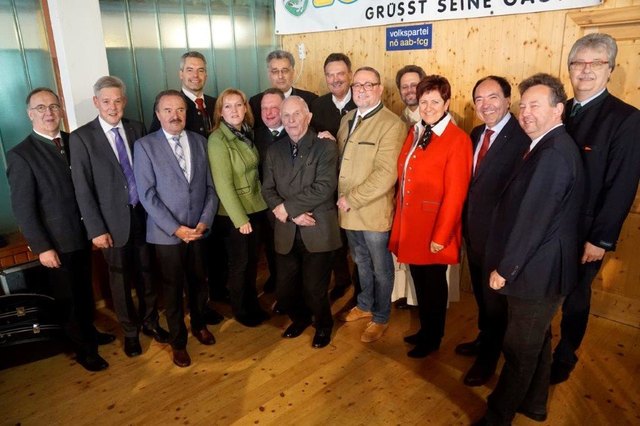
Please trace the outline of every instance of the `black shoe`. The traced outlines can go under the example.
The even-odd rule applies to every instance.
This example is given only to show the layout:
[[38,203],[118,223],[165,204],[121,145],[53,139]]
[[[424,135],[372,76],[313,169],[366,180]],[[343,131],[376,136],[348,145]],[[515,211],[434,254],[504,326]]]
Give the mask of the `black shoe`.
[[262,324],[263,320],[260,317],[252,315],[238,315],[240,316],[235,316],[236,321],[241,324],[247,327],[256,327]]
[[478,358],[471,367],[466,374],[463,381],[465,385],[470,386],[481,386],[488,382],[491,378],[494,375],[497,363],[497,360],[482,360]]
[[129,357],[133,357],[138,356],[142,354],[142,350],[138,336],[134,337],[124,337],[124,350],[125,354]]
[[343,297],[349,289],[350,283],[345,284],[347,285],[336,285],[329,293],[329,297],[330,301],[335,301]]
[[312,348],[322,348],[326,346],[330,343],[331,337],[331,329],[319,329],[318,331],[317,329],[312,342]]
[[187,367],[191,364],[191,359],[186,349],[172,349],[172,357],[173,363],[177,366],[182,368]]
[[207,346],[215,344],[215,338],[211,332],[205,327],[199,330],[193,330],[192,328],[192,333],[195,338],[202,344]]
[[272,308],[272,313],[276,315],[281,315],[285,314],[284,310],[276,300]]
[[523,408],[518,408],[516,411],[521,414],[533,420],[538,422],[542,422],[546,421],[547,417],[547,412],[545,411],[546,412],[537,413],[529,411]]
[[419,332],[414,334],[406,336],[403,338],[404,342],[405,342],[412,345],[418,345],[422,339],[422,337]]
[[311,323],[305,322],[293,322],[284,332],[282,336],[286,338],[294,338],[300,336],[304,331],[310,324]]
[[263,287],[263,291],[268,294],[270,293],[274,293],[275,291],[276,285],[276,281],[273,276],[270,276],[265,283]]
[[211,325],[215,325],[220,323],[224,320],[224,316],[216,311],[215,309],[208,307],[207,306],[203,315],[205,323]]
[[101,371],[107,369],[109,365],[107,361],[100,356],[101,355],[97,354],[83,355],[78,355],[75,360],[87,370],[94,372]]
[[439,349],[439,345],[431,344],[419,344],[407,353],[407,356],[413,358],[423,358],[427,356],[431,353]]
[[411,306],[407,303],[407,298],[403,298],[405,297],[398,299],[394,304],[395,308],[403,310],[410,309]]
[[550,381],[550,385],[555,385],[563,382],[568,380],[572,371],[574,366],[566,363],[554,361],[551,366]]
[[116,340],[116,336],[112,334],[106,333],[104,333],[97,331],[96,339],[98,345],[106,345],[111,343]]
[[152,337],[156,341],[160,343],[166,343],[170,340],[170,335],[168,331],[164,330],[163,328],[158,325],[152,328],[146,327],[142,327],[142,333],[147,336]]
[[478,355],[481,343],[479,338],[469,342],[462,343],[457,345],[455,349],[455,353],[465,356],[476,356]]

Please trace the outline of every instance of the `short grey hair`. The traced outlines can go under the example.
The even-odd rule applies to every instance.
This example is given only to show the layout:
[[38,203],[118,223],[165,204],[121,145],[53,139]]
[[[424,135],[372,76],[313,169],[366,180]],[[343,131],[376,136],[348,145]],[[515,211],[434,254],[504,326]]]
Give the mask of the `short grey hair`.
[[203,61],[206,69],[207,63],[206,59],[203,54],[197,51],[190,51],[185,53],[181,56],[180,65],[181,72],[184,68],[185,63],[187,58],[195,58],[199,59]]
[[586,48],[597,50],[603,49],[607,52],[609,68],[613,71],[615,67],[615,63],[618,49],[617,44],[614,38],[608,34],[602,33],[593,33],[584,36],[576,41],[569,52],[567,66],[572,62],[579,51]]
[[267,67],[273,59],[287,59],[290,63],[291,67],[294,68],[295,66],[295,60],[293,56],[290,52],[282,50],[274,50],[267,55],[266,59]]
[[95,96],[97,97],[100,91],[105,88],[116,88],[120,89],[123,96],[126,96],[126,86],[123,81],[119,78],[115,76],[104,76],[99,78],[93,86],[94,97]]
[[301,97],[296,95],[292,95],[283,100],[283,101],[280,107],[281,111],[283,110],[286,104],[294,101],[299,102],[302,106],[304,112],[306,113],[310,113],[309,107],[305,100]]

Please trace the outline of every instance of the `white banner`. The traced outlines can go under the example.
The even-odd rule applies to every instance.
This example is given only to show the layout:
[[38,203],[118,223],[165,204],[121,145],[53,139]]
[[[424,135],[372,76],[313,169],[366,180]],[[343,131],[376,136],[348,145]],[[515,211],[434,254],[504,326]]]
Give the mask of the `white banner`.
[[276,35],[325,31],[393,24],[481,17],[531,13],[555,10],[590,7],[601,4],[603,0],[274,0],[276,24]]

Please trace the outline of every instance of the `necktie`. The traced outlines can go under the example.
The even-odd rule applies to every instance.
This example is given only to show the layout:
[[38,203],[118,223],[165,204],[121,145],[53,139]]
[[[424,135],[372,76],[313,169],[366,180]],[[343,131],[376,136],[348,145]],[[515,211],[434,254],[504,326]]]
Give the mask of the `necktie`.
[[293,160],[297,157],[298,153],[298,147],[297,143],[292,143],[291,146],[291,152],[292,160]]
[[63,147],[62,146],[62,142],[60,137],[55,137],[57,138],[53,138],[52,140],[55,144],[58,150],[61,151],[62,151]]
[[425,150],[429,143],[430,143],[433,132],[432,130],[432,126],[428,125],[427,125],[420,141],[418,142],[418,146],[423,150]]
[[195,101],[197,108],[201,114],[203,118],[203,122],[205,129],[204,129],[208,135],[211,131],[211,123],[205,107],[204,100],[201,98],[196,98]]
[[477,174],[477,172],[481,163],[489,149],[491,135],[495,132],[494,131],[486,128],[482,143],[479,151],[476,163],[474,174]]
[[171,139],[175,142],[174,149],[174,154],[185,177],[188,179],[186,164],[186,161],[181,143],[180,142],[180,136],[173,136]]
[[135,206],[139,201],[134,174],[127,153],[124,142],[117,127],[111,129],[115,139],[117,153],[120,165],[127,182],[129,199],[129,204]]
[[574,104],[572,107],[571,114],[570,112],[570,117],[575,117],[582,108],[582,105],[579,103],[574,103]]
[[356,115],[355,121],[355,125],[353,126],[351,132],[348,134],[350,135],[354,133],[357,128],[358,128],[362,121],[362,116],[358,115]]
[[277,130],[272,130],[271,133],[274,138],[278,136],[279,135],[279,131]]

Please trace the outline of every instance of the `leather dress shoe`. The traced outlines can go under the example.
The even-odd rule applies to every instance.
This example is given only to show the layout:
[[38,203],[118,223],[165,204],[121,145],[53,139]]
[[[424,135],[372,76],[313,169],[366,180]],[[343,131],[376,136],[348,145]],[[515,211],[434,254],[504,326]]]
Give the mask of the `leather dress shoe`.
[[207,307],[204,312],[203,317],[206,324],[212,325],[216,325],[220,323],[224,320],[224,316],[218,312],[214,309]]
[[168,331],[164,330],[163,328],[158,325],[152,328],[146,327],[142,327],[142,333],[147,336],[152,337],[156,341],[160,343],[166,343],[170,340],[170,335]]
[[174,364],[179,367],[188,367],[191,363],[191,359],[186,349],[172,349],[173,361]]
[[192,333],[202,345],[211,345],[215,344],[215,339],[212,333],[211,333],[206,327],[199,330],[193,330],[192,328]]
[[411,358],[425,358],[431,353],[439,349],[439,345],[433,344],[418,344],[418,345],[409,351],[408,350],[407,356]]
[[106,345],[111,343],[116,340],[116,336],[112,334],[107,333],[103,333],[98,331],[96,335],[96,340],[98,345]]
[[477,356],[479,353],[481,343],[479,338],[469,342],[462,343],[457,345],[455,349],[455,353],[465,356]]
[[310,324],[311,323],[303,322],[293,322],[284,332],[282,336],[286,338],[294,338],[300,336],[304,331]]
[[546,421],[547,417],[547,412],[545,411],[546,412],[537,413],[529,411],[523,408],[517,408],[516,412],[522,414],[530,419],[538,422],[542,422]]
[[132,337],[126,337],[125,335],[124,342],[124,350],[125,354],[129,357],[133,357],[138,356],[142,354],[142,349],[139,340],[138,336]]
[[418,345],[422,339],[422,337],[419,332],[414,334],[406,336],[403,338],[404,342],[405,342],[412,345]]
[[285,312],[284,310],[278,302],[277,301],[273,303],[272,309],[272,313],[276,315],[281,315],[285,314]]
[[79,355],[76,356],[76,361],[81,365],[87,370],[93,372],[101,371],[107,369],[109,365],[107,361],[100,356],[101,355],[97,354]]
[[481,386],[488,382],[491,378],[494,375],[497,363],[497,360],[483,360],[478,358],[471,367],[466,374],[463,381],[465,385],[470,386]]
[[407,303],[407,298],[404,297],[399,299],[394,303],[395,308],[398,309],[404,310],[406,309],[410,309],[411,306]]
[[554,361],[551,366],[550,379],[550,385],[555,385],[563,382],[568,380],[572,371],[574,366],[566,363],[558,362]]
[[317,329],[312,342],[312,348],[322,348],[326,346],[330,343],[331,339],[331,329],[319,329],[318,331]]

